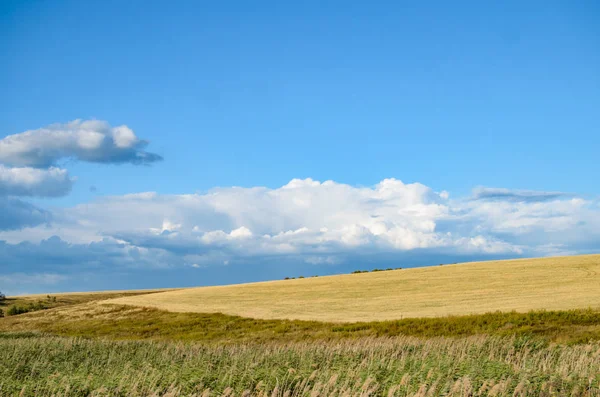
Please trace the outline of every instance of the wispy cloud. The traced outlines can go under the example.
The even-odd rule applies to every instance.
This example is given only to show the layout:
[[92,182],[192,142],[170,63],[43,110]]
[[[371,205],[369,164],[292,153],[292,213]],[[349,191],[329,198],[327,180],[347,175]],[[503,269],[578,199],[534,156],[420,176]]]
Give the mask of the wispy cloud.
[[473,200],[492,200],[518,202],[540,202],[553,200],[566,197],[571,197],[574,195],[560,192],[550,192],[527,190],[514,190],[503,188],[476,187],[473,191]]

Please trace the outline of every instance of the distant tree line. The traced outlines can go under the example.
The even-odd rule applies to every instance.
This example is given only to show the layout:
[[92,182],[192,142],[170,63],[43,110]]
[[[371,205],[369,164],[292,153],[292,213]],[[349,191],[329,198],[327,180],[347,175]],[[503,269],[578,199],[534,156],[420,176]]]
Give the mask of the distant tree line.
[[402,270],[401,266],[397,268],[389,268],[383,269],[375,268],[369,271],[370,270],[356,270],[351,273],[352,274],[356,274],[374,272],[389,271],[398,270]]
[[[356,274],[374,272],[388,271],[397,270],[402,270],[401,266],[396,268],[390,268],[382,269],[376,268],[369,271],[370,270],[356,270],[350,273],[351,274]],[[300,279],[306,278],[303,276],[299,276],[297,277],[285,277],[284,280],[292,280],[297,278]],[[311,277],[318,277],[318,275],[315,275]]]

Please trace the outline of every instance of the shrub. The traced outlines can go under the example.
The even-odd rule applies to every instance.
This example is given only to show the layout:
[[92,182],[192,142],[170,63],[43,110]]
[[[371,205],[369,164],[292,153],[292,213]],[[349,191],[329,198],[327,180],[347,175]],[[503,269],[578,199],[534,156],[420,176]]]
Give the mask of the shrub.
[[2,301],[6,299],[5,293],[4,295],[0,290],[0,301]]
[[8,316],[18,315],[19,314],[26,313],[30,310],[27,310],[27,308],[20,306],[16,305],[8,308],[7,313]]
[[0,318],[3,317],[4,317],[4,313],[2,309],[0,309]]
[[12,306],[7,310],[6,315],[10,316],[15,315],[36,311],[47,309],[48,307],[44,302],[40,301],[32,302],[25,305],[16,305]]

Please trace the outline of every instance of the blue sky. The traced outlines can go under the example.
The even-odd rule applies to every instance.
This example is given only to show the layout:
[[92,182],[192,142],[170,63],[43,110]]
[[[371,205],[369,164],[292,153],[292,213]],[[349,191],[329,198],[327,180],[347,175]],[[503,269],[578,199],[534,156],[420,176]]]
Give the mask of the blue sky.
[[[433,2],[426,4],[345,2],[157,2],[3,1],[0,6],[0,201],[4,220],[0,222],[0,289],[13,293],[47,291],[212,284],[275,278],[295,272],[323,274],[382,264],[426,265],[436,261],[594,252],[600,249],[598,154],[600,146],[600,6],[594,1]],[[94,132],[106,137],[101,147],[80,146],[83,138]],[[131,140],[119,146],[114,136],[125,125]],[[43,151],[51,163],[32,162]],[[142,151],[156,157],[139,162]],[[153,191],[154,196],[130,196]]]

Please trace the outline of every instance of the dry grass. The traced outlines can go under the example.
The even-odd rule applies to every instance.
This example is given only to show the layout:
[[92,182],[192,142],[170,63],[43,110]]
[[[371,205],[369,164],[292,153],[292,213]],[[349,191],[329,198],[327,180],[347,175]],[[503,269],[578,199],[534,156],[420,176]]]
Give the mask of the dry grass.
[[214,287],[193,288],[147,295],[125,297],[106,301],[111,303],[150,307],[176,312],[221,313],[263,319],[293,319],[338,322],[374,321],[419,317],[432,317],[481,313],[496,311],[562,310],[580,308],[600,308],[600,255],[579,256],[496,261],[336,276],[277,281]]

